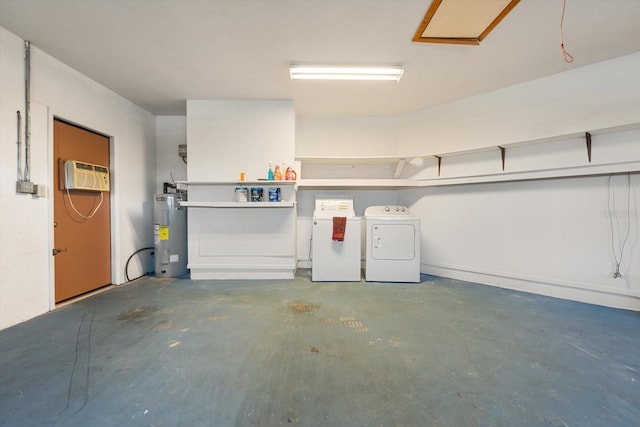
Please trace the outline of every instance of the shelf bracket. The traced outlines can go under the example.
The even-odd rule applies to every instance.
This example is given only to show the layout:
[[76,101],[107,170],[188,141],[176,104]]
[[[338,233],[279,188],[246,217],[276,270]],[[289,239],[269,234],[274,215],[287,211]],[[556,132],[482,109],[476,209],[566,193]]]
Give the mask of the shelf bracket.
[[591,163],[591,156],[592,140],[592,136],[590,132],[585,132],[586,144],[587,150],[587,154],[589,163]]
[[440,156],[434,155],[434,156],[437,160],[437,164],[438,176],[440,176],[441,170],[441,165],[442,157]]
[[506,170],[505,169],[505,164],[506,148],[502,147],[503,146],[498,146],[501,152],[501,157],[502,171]]
[[393,178],[398,178],[401,174],[405,164],[406,160],[404,159],[399,159],[396,165],[395,171],[393,175]]

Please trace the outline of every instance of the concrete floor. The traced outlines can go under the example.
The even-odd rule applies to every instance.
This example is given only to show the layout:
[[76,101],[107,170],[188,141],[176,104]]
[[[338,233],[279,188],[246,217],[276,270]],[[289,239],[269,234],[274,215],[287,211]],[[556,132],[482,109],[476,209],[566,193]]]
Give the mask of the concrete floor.
[[279,426],[640,426],[640,314],[428,276],[419,284],[313,283],[306,269],[294,281],[199,281],[145,278],[88,298],[0,332],[0,424],[8,426]]

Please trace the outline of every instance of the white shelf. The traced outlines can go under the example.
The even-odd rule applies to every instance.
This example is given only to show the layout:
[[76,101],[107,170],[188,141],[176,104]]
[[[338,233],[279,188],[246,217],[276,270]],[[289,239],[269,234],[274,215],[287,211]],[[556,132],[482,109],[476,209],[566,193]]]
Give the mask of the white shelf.
[[179,206],[205,208],[253,208],[251,209],[260,208],[291,208],[295,206],[295,202],[291,201],[275,202],[222,202],[200,201],[181,201]]
[[409,179],[394,179],[388,178],[390,179],[298,179],[298,188],[313,187],[392,187],[413,187],[417,186],[417,181]]
[[296,157],[296,161],[301,165],[305,164],[314,165],[354,165],[358,164],[377,165],[394,165],[395,171],[393,175],[394,179],[399,177],[403,169],[406,162],[415,158],[417,156],[369,156],[365,157],[357,156],[335,157],[321,156],[311,156],[309,157]]
[[251,181],[176,181],[176,184],[211,186],[272,186],[295,185],[298,181],[286,180],[253,180]]
[[319,156],[310,156],[306,157],[304,156],[296,157],[296,160],[310,164],[348,164],[357,163],[380,164],[391,164],[403,160],[409,160],[418,156],[413,155],[411,156],[349,156],[341,157]]
[[[343,164],[362,163],[373,164],[380,163],[382,164],[387,163],[391,164],[402,161],[409,161],[417,158],[440,157],[445,157],[474,154],[490,151],[497,151],[500,147],[509,148],[518,147],[518,146],[567,140],[574,138],[584,137],[586,132],[574,132],[527,140],[523,140],[503,143],[496,145],[465,149],[446,152],[437,152],[408,155],[382,156],[347,156],[341,157],[319,156],[297,156],[295,160],[310,164]],[[608,133],[636,129],[640,129],[640,122],[626,124],[604,128],[588,130],[589,133],[595,136]]]

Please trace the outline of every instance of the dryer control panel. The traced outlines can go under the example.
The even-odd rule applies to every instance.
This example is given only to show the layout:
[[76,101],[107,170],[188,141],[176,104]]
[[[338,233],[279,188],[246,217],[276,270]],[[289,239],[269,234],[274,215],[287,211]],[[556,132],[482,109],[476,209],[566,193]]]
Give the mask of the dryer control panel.
[[374,217],[397,216],[412,216],[408,208],[404,206],[394,206],[390,205],[388,206],[372,206],[368,207],[365,211],[365,217]]

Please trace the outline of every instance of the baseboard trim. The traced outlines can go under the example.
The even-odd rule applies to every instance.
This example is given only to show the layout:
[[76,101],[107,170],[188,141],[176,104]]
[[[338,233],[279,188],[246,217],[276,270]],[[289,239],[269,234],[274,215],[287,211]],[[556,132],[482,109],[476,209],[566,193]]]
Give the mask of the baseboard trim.
[[569,300],[604,306],[635,311],[640,311],[640,296],[629,291],[617,292],[613,289],[607,289],[588,287],[581,288],[575,283],[552,282],[536,278],[516,277],[501,273],[495,273],[464,268],[457,266],[446,266],[422,263],[421,268],[422,273],[503,288]]

